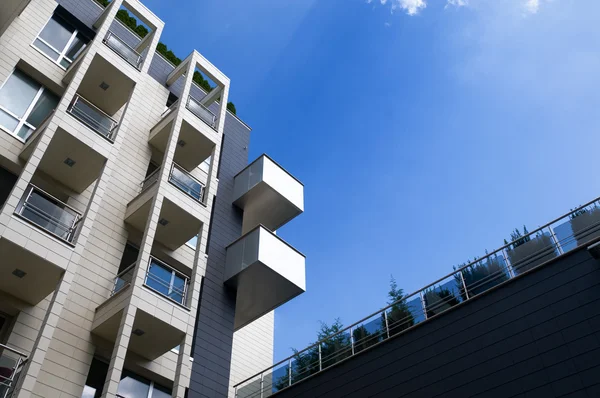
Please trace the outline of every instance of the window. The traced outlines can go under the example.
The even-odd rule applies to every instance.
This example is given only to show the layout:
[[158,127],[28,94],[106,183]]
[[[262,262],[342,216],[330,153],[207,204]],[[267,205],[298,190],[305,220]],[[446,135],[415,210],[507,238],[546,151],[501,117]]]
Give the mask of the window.
[[19,70],[15,70],[13,74],[6,80],[0,91],[0,127],[14,135],[22,141],[26,141],[47,116],[56,108],[59,98],[43,86]]
[[60,16],[55,14],[48,22],[39,34],[33,44],[38,49],[60,66],[66,69],[87,46],[88,39],[80,33],[73,26]]
[[187,286],[187,279],[181,274],[153,258],[151,261],[148,271],[145,284],[152,289],[173,300],[180,304],[184,304],[185,295]]

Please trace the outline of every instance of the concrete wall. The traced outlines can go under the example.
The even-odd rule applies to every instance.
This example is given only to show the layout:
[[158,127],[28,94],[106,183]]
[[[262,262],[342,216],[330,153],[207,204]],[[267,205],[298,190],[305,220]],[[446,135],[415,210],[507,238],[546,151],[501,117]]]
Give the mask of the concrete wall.
[[586,250],[579,249],[549,264],[513,280],[475,299],[458,306],[344,362],[276,394],[280,398],[303,397],[458,397],[504,398],[513,397],[600,397],[600,271],[600,262],[592,258]]

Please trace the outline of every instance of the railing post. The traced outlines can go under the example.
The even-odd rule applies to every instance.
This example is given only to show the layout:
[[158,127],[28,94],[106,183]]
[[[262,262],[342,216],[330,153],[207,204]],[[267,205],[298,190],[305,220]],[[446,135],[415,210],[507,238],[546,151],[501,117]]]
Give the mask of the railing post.
[[292,359],[290,358],[288,362],[288,378],[289,384],[287,385],[291,386],[292,384]]
[[260,398],[263,398],[264,396],[264,373],[261,373],[260,386]]
[[322,369],[322,356],[321,343],[318,344],[318,348],[319,366],[319,371],[323,370]]
[[419,292],[422,305],[424,314],[425,320],[428,318],[427,313],[426,303],[423,295],[423,291],[421,291]]
[[464,275],[463,275],[462,271],[463,270],[459,271],[460,276],[463,288],[465,292],[465,296],[466,300],[468,300],[470,299],[467,288],[466,283],[464,279]]
[[515,277],[516,275],[513,268],[509,258],[508,255],[506,248],[505,248],[503,249],[502,250],[502,254],[507,268],[509,272],[509,276],[511,279]]
[[560,255],[564,254],[564,251],[558,240],[552,227],[548,225],[548,229],[552,238],[553,241]]
[[234,394],[235,398],[238,398],[238,389],[236,386],[234,389]]
[[355,353],[355,344],[354,337],[352,331],[353,333],[353,329],[351,326],[349,332],[350,332],[351,350],[351,354],[354,355]]
[[387,338],[389,338],[390,337],[389,324],[387,313],[387,310],[384,310],[384,316],[386,332]]

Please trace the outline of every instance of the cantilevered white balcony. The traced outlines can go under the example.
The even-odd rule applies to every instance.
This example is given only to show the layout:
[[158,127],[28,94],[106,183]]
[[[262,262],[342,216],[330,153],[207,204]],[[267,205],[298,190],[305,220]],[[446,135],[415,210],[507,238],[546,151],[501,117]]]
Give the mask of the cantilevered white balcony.
[[226,256],[226,284],[237,290],[237,300],[235,318],[235,328],[238,329],[246,325],[305,291],[305,256],[266,228],[259,225],[228,246]]
[[304,188],[302,183],[266,155],[262,155],[236,175],[234,183],[233,203],[244,211],[243,234],[261,224],[272,230],[276,230],[295,217],[303,212],[304,206]]

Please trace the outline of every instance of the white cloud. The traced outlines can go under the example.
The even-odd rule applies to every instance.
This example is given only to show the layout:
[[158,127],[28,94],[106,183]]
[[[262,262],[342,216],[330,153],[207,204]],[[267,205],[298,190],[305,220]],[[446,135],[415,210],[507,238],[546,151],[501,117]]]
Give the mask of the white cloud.
[[447,0],[447,4],[446,4],[445,8],[447,8],[450,6],[461,7],[468,6],[468,0]]
[[538,9],[539,11],[540,1],[538,0],[526,0],[524,6],[526,11],[533,14],[537,13]]
[[[392,0],[392,10],[399,8],[405,11],[409,15],[414,15],[418,14],[420,10],[426,8],[426,4],[425,0]],[[383,2],[386,0],[382,0],[382,4]]]

